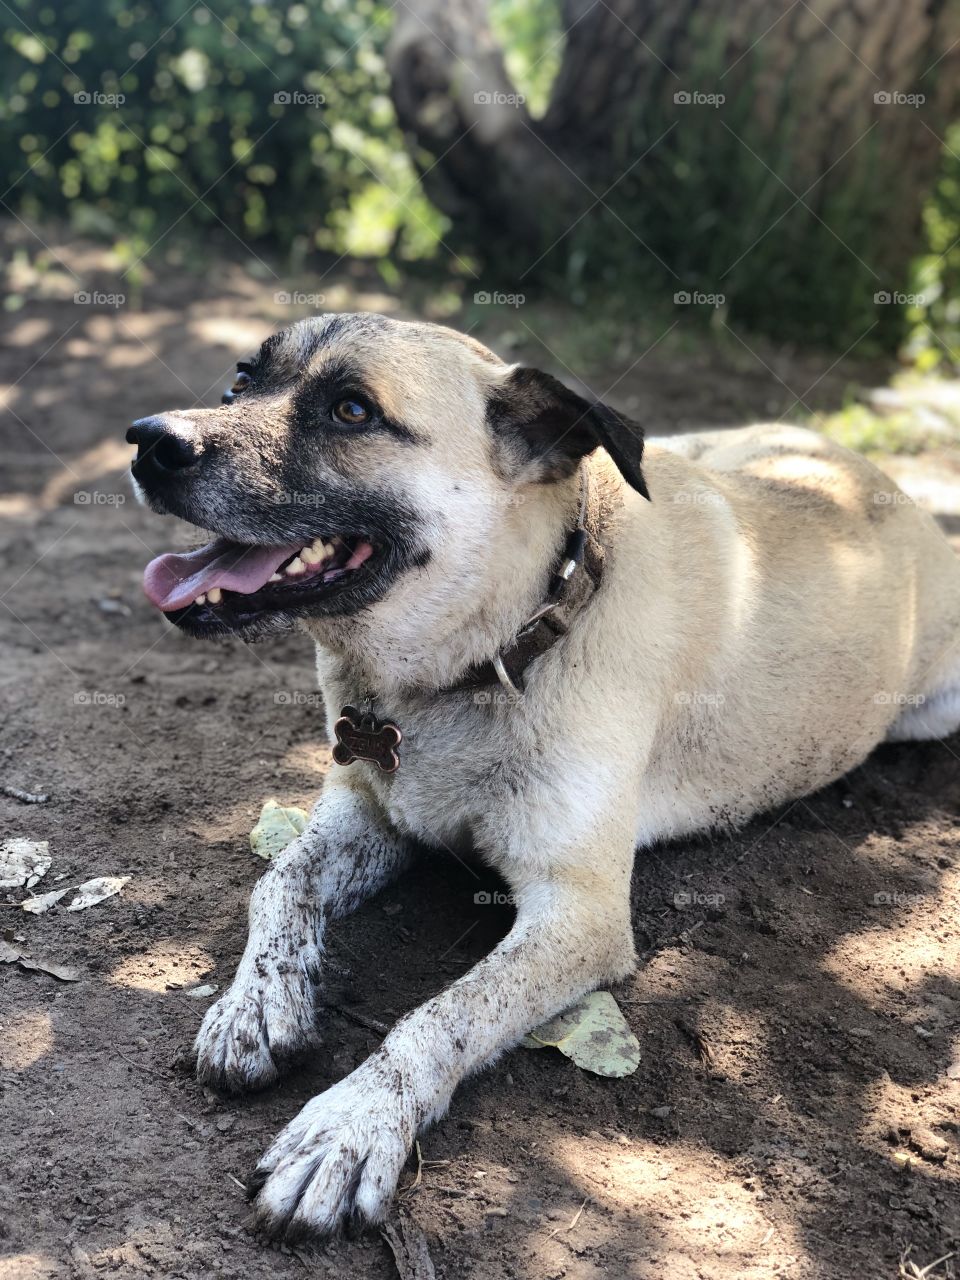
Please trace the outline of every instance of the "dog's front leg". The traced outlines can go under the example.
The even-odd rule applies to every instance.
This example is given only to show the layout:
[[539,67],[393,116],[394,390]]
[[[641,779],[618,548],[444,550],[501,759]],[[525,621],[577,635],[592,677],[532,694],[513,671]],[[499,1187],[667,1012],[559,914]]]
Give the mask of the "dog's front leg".
[[[260,1188],[255,1208],[259,1225],[271,1234],[331,1233],[351,1214],[374,1222],[383,1219],[417,1130],[444,1112],[459,1081],[517,1042],[525,1032],[599,984],[624,977],[636,961],[629,923],[629,869],[632,847],[618,860],[601,847],[580,870],[556,872],[530,880],[517,890],[518,914],[512,931],[492,953],[449,988],[400,1020],[379,1049],[351,1074],[307,1104],[266,1153],[252,1178],[252,1189]],[[617,874],[609,874],[611,861],[622,863]]]
[[388,830],[382,812],[362,789],[345,783],[327,784],[302,835],[275,858],[255,886],[250,900],[248,941],[231,989],[208,1010],[195,1041],[198,1079],[233,1092],[265,1087],[276,1080],[281,1067],[315,1042],[317,988],[320,976],[325,918],[346,915],[389,880],[409,858],[409,843]]

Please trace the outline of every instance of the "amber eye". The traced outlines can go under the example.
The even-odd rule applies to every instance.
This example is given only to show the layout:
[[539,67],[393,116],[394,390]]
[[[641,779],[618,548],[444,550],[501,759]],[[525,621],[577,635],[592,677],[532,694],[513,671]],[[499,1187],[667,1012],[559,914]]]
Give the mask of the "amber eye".
[[242,371],[238,371],[230,388],[231,393],[235,395],[240,393],[248,386],[251,381],[251,377],[249,373]]
[[370,414],[367,408],[357,400],[351,399],[346,399],[337,403],[333,409],[334,416],[341,422],[348,425],[361,425],[369,420]]

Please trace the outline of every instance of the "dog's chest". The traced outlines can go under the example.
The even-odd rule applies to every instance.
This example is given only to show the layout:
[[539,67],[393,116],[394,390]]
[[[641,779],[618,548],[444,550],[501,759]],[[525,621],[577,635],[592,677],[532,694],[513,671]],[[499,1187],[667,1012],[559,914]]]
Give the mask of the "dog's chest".
[[410,704],[394,708],[375,707],[377,717],[395,722],[403,737],[397,749],[400,764],[393,773],[385,773],[376,763],[360,760],[346,767],[363,770],[394,824],[400,829],[427,842],[455,843],[466,829],[476,835],[496,822],[496,815],[506,810],[529,780],[516,714],[492,702],[474,701],[471,695],[424,705]]

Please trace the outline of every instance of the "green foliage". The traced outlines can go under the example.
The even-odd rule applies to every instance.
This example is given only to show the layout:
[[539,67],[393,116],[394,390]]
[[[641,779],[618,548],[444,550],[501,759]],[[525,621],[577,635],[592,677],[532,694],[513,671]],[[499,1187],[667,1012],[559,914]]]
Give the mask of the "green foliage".
[[493,31],[504,52],[506,70],[517,90],[525,97],[527,109],[533,117],[540,118],[547,109],[551,89],[561,64],[565,40],[557,0],[491,0],[490,19]]
[[910,330],[907,352],[921,370],[943,367],[948,371],[960,368],[960,122],[947,130],[941,172],[923,213],[929,249],[914,265],[914,278],[911,286],[915,299],[908,311]]
[[[809,210],[792,189],[793,156],[805,145],[796,105],[803,102],[806,89],[785,77],[778,87],[781,102],[758,121],[755,86],[764,73],[762,43],[744,59],[736,77],[723,76],[730,60],[720,24],[699,23],[690,42],[697,54],[681,80],[669,79],[664,97],[636,101],[621,123],[611,173],[626,173],[604,201],[609,210],[583,220],[572,238],[574,252],[567,257],[567,276],[574,288],[587,276],[604,290],[625,288],[666,302],[681,291],[722,297],[721,309],[731,324],[778,338],[842,348],[858,342],[860,351],[895,347],[902,333],[902,315],[895,306],[877,307],[873,296],[881,287],[869,266],[878,208],[887,195],[882,144],[868,137],[844,160],[843,181],[808,197]],[[724,95],[720,104],[674,102],[674,93],[689,86],[706,95]],[[711,306],[686,309],[684,315],[711,319]]]
[[3,182],[7,207],[31,219],[68,212],[78,230],[122,239],[131,260],[179,231],[216,230],[228,243],[272,240],[299,252],[311,246],[340,252],[413,258],[432,254],[443,231],[442,220],[422,194],[393,115],[382,52],[389,25],[388,6],[379,0],[324,0],[279,6],[238,0],[218,4],[216,12],[190,0],[61,0],[38,6],[34,0],[11,0],[0,57],[4,96],[0,106],[0,148],[8,161]]

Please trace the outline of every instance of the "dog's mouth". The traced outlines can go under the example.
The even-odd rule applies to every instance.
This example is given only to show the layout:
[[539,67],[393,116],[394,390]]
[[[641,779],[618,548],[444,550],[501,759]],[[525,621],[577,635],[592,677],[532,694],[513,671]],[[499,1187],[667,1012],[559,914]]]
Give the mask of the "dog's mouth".
[[370,577],[384,558],[382,549],[364,535],[333,535],[316,537],[311,544],[246,545],[221,536],[189,553],[160,555],[147,565],[144,575],[144,589],[148,599],[170,619],[198,633],[213,634],[245,629],[270,615],[310,613],[311,606],[326,611]]

